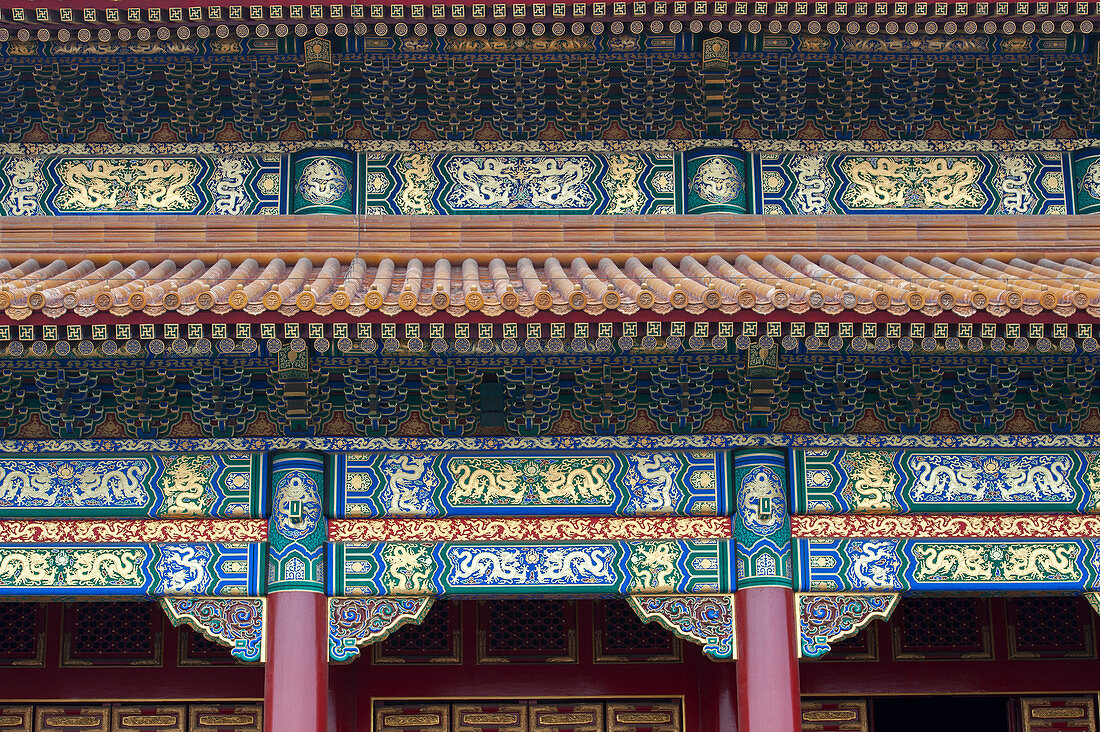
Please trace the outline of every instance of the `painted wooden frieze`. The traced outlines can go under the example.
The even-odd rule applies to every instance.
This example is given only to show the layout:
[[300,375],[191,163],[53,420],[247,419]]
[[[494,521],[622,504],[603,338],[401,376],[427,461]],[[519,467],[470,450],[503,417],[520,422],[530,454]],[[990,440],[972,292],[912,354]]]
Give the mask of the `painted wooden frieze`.
[[1100,512],[1100,451],[1067,449],[1038,451],[1012,450],[987,450],[977,451],[836,449],[832,450],[796,450],[793,454],[796,503],[795,513],[1020,512]]
[[263,543],[134,544],[70,544],[0,545],[0,596],[110,596],[114,597],[224,595],[258,595],[262,593]]
[[621,214],[676,213],[676,178],[674,174],[674,156],[670,153],[572,154],[517,155],[408,153],[395,155],[368,156],[363,177],[363,212],[375,214],[460,214],[495,213]]
[[74,516],[87,518],[116,517],[203,517],[244,518],[263,517],[266,513],[266,468],[263,454],[172,454],[95,456],[71,454],[0,457],[0,518]]
[[239,215],[279,212],[280,156],[215,155],[168,157],[42,157],[20,156],[0,158],[0,213],[11,216],[86,214],[216,214]]
[[803,592],[993,591],[1033,590],[1062,591],[1081,591],[1097,587],[1100,575],[1100,551],[1097,540],[1068,540],[1046,539],[1020,541],[892,539],[799,539],[794,542],[798,589]]
[[1073,213],[1073,191],[1065,185],[1072,177],[1069,172],[1069,154],[1016,152],[1001,154],[921,155],[763,153],[753,158],[760,186],[761,213],[806,215],[872,213],[960,213],[1017,215]]
[[652,541],[601,541],[545,544],[529,543],[418,543],[410,542],[334,543],[328,546],[329,595],[506,595],[538,593],[547,594],[690,594],[732,592],[732,542],[725,540],[656,540]]
[[342,454],[335,456],[330,502],[335,517],[417,516],[422,517],[503,514],[514,516],[549,514],[616,515],[728,515],[729,508],[724,490],[726,470],[723,452],[670,452],[658,452],[458,454],[405,452]]

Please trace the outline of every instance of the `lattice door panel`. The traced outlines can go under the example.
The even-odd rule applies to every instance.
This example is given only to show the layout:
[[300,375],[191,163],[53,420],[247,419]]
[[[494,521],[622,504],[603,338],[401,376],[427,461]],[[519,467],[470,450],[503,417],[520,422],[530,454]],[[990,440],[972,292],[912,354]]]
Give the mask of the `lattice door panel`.
[[1023,721],[1023,732],[1044,732],[1048,730],[1058,730],[1062,732],[1097,732],[1096,701],[1095,696],[1079,696],[1077,697],[1025,697],[1021,699],[1021,709]]
[[801,704],[801,728],[803,732],[870,732],[869,703],[863,699],[816,699],[814,700],[803,700]]

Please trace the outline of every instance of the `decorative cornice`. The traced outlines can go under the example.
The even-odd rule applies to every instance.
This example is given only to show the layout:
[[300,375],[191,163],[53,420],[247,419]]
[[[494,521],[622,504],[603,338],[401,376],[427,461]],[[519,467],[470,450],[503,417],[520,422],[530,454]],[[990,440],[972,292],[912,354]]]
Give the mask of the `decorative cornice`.
[[329,615],[329,656],[331,661],[339,663],[351,661],[359,654],[361,647],[381,641],[400,628],[408,624],[420,624],[434,603],[434,597],[417,597],[393,599],[378,598],[331,597],[328,599]]
[[632,595],[627,598],[630,605],[644,622],[656,622],[684,640],[703,646],[703,653],[716,660],[735,660],[737,656],[736,641],[734,599],[732,595],[677,595],[671,596],[649,595]]
[[186,624],[198,631],[207,639],[230,648],[232,655],[242,661],[263,663],[266,659],[265,644],[265,623],[266,597],[239,598],[179,597],[160,599],[161,603],[173,625]]
[[0,22],[26,32],[18,40],[61,38],[65,42],[80,32],[107,31],[102,40],[129,40],[209,38],[274,39],[308,35],[341,37],[350,35],[477,36],[552,36],[592,34],[693,33],[801,33],[834,35],[865,33],[910,36],[935,33],[1049,35],[1091,32],[1098,11],[1094,2],[1011,3],[1007,2],[854,2],[716,1],[524,3],[440,3],[390,2],[373,4],[289,5],[263,3],[246,6],[217,3],[168,8],[149,2],[132,2],[121,8],[100,0],[85,1],[74,10],[65,0],[52,0],[34,6],[4,10]]
[[135,439],[92,439],[0,440],[0,454],[38,454],[56,452],[88,453],[181,452],[261,452],[291,450],[313,450],[333,452],[407,451],[476,451],[595,450],[729,449],[757,447],[796,447],[814,449],[836,447],[957,449],[962,448],[1006,448],[1029,449],[1054,448],[1100,448],[1100,434],[1002,435],[942,435],[759,433],[726,434],[618,436],[595,436],[575,435],[548,437],[298,437]]

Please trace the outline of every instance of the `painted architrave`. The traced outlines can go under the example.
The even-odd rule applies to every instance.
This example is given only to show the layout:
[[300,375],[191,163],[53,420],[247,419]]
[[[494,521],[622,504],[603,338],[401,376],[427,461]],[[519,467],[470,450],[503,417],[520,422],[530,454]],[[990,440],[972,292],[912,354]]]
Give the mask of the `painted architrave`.
[[266,516],[266,494],[267,472],[264,453],[167,454],[130,455],[105,453],[95,454],[49,453],[30,456],[13,454],[0,456],[0,518],[99,517],[186,517],[261,518]]
[[786,452],[781,450],[757,449],[734,452],[734,485],[736,493],[736,506],[734,528],[737,584],[739,588],[758,586],[792,587],[790,517],[788,508]]
[[733,593],[732,542],[727,540],[654,540],[650,541],[602,541],[555,543],[476,543],[454,542],[432,543],[399,542],[329,543],[327,564],[330,596],[369,596],[397,595],[414,596],[504,596],[529,594],[564,595],[689,594]]
[[357,657],[362,647],[382,641],[395,631],[408,624],[419,624],[424,619],[434,602],[434,597],[379,598],[375,597],[328,597],[329,626],[328,635],[330,660],[338,663],[349,662]]
[[764,152],[752,157],[759,189],[753,192],[761,203],[759,212],[765,214],[807,215],[884,213],[1063,214],[1074,213],[1074,198],[1066,183],[1070,179],[1069,154],[1015,151],[1000,153],[910,154],[872,153],[824,153],[816,154]]
[[327,521],[322,512],[322,497],[324,473],[324,458],[314,453],[285,453],[274,456],[272,472],[273,488],[272,508],[269,529],[267,591],[272,592],[287,590],[300,590],[325,592],[323,561],[324,548],[327,537]]
[[547,152],[540,154],[445,153],[437,154],[422,152],[371,156],[360,164],[367,171],[361,176],[363,213],[416,215],[455,214],[674,214],[676,194],[673,152],[636,152],[594,153],[582,151],[574,153]]
[[335,518],[400,516],[423,517],[504,515],[511,516],[564,515],[605,516],[683,515],[688,516],[728,515],[730,508],[726,493],[726,456],[719,451],[608,451],[596,453],[527,451],[498,454],[441,452],[340,453],[333,460],[329,505]]
[[808,593],[829,592],[860,592],[883,593],[918,591],[1083,591],[1098,588],[1098,539],[1067,540],[1045,539],[1006,541],[980,540],[798,539],[794,541],[799,591]]
[[719,594],[715,595],[635,595],[628,598],[629,604],[644,622],[656,622],[678,637],[703,647],[704,654],[716,660],[735,660],[737,655],[734,599],[732,595]]
[[200,632],[207,639],[231,649],[231,654],[237,659],[247,662],[264,662],[266,658],[266,599],[262,597],[175,597],[161,599],[160,603],[174,626],[185,624]]
[[265,547],[263,543],[239,543],[131,544],[40,544],[0,545],[0,596],[122,597],[207,595],[216,596],[254,596],[262,594],[262,584]]
[[27,216],[85,214],[201,214],[246,215],[279,212],[280,164],[264,155],[234,154],[217,154],[162,156],[117,156],[88,154],[76,156],[40,156],[20,155],[0,158],[0,216]]
[[1073,449],[1022,450],[992,449],[977,451],[843,448],[793,451],[795,514],[886,513],[1069,512],[1100,512],[1100,451]]
[[853,636],[875,619],[888,620],[900,599],[900,593],[878,594],[837,593],[807,594],[799,593],[795,595],[796,616],[799,620],[800,656],[807,658],[817,658],[826,654],[834,642]]

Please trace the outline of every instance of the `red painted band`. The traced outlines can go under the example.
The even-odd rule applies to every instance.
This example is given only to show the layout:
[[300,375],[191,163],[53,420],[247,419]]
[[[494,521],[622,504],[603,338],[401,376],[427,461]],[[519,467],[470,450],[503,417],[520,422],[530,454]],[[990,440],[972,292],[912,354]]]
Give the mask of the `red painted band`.
[[798,666],[797,662],[793,591],[787,587],[752,587],[738,590],[735,596],[738,654],[736,667],[738,732],[799,732],[801,725]]
[[264,732],[323,732],[327,729],[328,683],[327,618],[327,599],[323,594],[300,591],[274,592],[268,596],[268,641],[265,674]]

